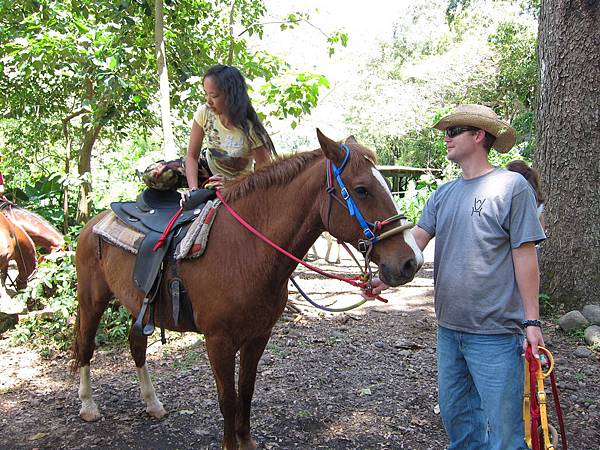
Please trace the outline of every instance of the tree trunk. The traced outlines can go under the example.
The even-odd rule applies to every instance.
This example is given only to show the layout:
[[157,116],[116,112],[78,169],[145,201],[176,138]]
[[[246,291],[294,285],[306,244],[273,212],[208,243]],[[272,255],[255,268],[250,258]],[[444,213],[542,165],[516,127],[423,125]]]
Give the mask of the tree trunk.
[[86,128],[85,134],[83,143],[79,153],[78,170],[79,177],[82,180],[79,191],[79,196],[76,220],[79,222],[86,222],[90,219],[91,202],[89,196],[91,189],[91,159],[93,147],[102,127],[100,124]]
[[155,0],[155,47],[160,90],[160,102],[163,136],[163,147],[165,160],[171,160],[177,158],[177,153],[172,128],[170,108],[170,92],[165,50],[164,35],[163,0]]
[[235,40],[233,27],[234,25],[235,16],[236,0],[231,0],[230,12],[229,19],[229,25],[228,29],[229,45],[227,63],[228,65],[232,65],[233,63],[234,46]]
[[600,0],[542,0],[539,22],[539,42],[540,92],[537,121],[538,147],[535,156],[535,162],[540,172],[547,199],[545,216],[548,238],[541,248],[542,291],[550,295],[555,305],[563,304],[566,309],[576,309],[587,303],[597,303],[600,290],[600,29]]

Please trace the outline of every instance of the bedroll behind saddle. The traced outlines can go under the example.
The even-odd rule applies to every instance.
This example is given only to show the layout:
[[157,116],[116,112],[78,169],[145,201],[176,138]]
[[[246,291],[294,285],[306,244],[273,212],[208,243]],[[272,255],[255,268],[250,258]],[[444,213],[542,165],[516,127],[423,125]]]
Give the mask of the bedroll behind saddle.
[[[140,194],[135,202],[113,202],[110,207],[120,220],[144,235],[138,250],[133,273],[133,281],[135,286],[144,292],[145,298],[134,326],[134,331],[142,335],[150,335],[154,330],[154,299],[160,289],[163,268],[170,262],[172,275],[169,285],[170,289],[174,322],[177,327],[181,318],[191,317],[191,307],[182,294],[181,283],[176,270],[176,263],[173,256],[174,249],[186,234],[187,229],[200,214],[205,203],[216,197],[215,190],[203,189],[194,191],[184,206],[180,207],[180,195],[175,191],[161,191],[154,189],[147,189]],[[150,320],[145,326],[143,320],[149,307],[150,309]]]

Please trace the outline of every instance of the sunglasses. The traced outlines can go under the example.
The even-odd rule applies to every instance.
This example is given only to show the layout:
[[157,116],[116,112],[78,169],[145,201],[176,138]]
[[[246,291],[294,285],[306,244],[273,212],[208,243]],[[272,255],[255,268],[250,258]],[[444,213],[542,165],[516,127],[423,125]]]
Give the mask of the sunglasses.
[[475,127],[463,126],[455,126],[451,127],[448,127],[445,131],[445,135],[450,138],[453,138],[465,132],[470,131],[479,131],[480,129]]

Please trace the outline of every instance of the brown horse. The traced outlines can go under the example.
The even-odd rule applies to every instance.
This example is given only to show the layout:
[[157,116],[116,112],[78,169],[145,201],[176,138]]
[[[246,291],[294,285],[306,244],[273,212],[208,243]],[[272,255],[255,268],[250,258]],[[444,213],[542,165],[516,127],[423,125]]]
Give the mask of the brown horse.
[[[220,408],[224,418],[224,449],[256,449],[256,444],[250,433],[250,412],[258,362],[270,337],[272,328],[284,310],[288,297],[287,283],[297,264],[250,234],[225,209],[219,208],[209,243],[203,258],[179,262],[177,269],[192,302],[196,327],[204,333],[208,356],[215,378]],[[326,190],[326,161],[331,160],[338,168],[344,160],[345,150],[317,130],[321,149],[280,160],[246,177],[233,181],[223,190],[225,199],[239,214],[281,246],[300,258],[305,255],[318,236],[326,230],[337,238],[356,246],[364,234],[357,222],[339,202],[331,199]],[[79,301],[74,344],[74,371],[79,367],[80,379],[79,395],[82,403],[80,417],[87,421],[100,419],[100,413],[92,397],[89,366],[94,348],[94,337],[101,317],[110,299],[115,296],[135,317],[140,309],[144,294],[135,288],[132,279],[134,256],[99,239],[91,229],[106,212],[94,218],[81,231],[76,256]],[[366,220],[382,220],[398,213],[388,187],[374,165],[375,155],[352,139],[346,141],[351,156],[343,172],[343,180]],[[381,279],[388,285],[397,286],[411,281],[422,262],[422,256],[409,230],[405,230],[377,243],[371,253],[372,260],[379,265]],[[145,365],[147,338],[129,333],[130,350],[136,365],[147,413],[157,419],[167,414],[156,395]],[[172,326],[171,305],[165,302],[165,327],[179,331],[190,331]],[[240,361],[237,393],[235,383],[236,353],[240,351]],[[163,296],[169,295],[163,285]]]
[[17,206],[7,201],[0,210],[5,216],[14,223],[24,229],[36,245],[41,247],[49,253],[53,253],[64,249],[64,236],[52,225],[40,216],[32,212]]
[[11,222],[2,214],[0,214],[0,276],[1,280],[0,289],[0,297],[6,296],[4,285],[7,275],[8,265],[11,260],[15,261],[18,267],[19,274],[16,280],[17,289],[23,289],[27,284],[28,279],[37,267],[35,246],[28,234],[19,226]]

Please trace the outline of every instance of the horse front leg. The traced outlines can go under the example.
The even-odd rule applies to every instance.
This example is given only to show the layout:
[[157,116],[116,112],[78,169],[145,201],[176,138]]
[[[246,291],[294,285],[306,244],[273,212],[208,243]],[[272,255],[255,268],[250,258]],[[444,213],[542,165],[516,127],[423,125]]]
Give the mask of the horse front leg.
[[140,388],[141,396],[146,405],[146,412],[151,416],[155,418],[160,419],[166,415],[166,411],[161,403],[158,399],[149,374],[146,364],[147,336],[140,336],[134,333],[132,327],[129,334],[129,338],[130,350],[136,366]]
[[223,449],[228,450],[237,450],[238,446],[235,429],[236,409],[235,374],[235,357],[237,350],[230,338],[218,336],[206,336],[206,346],[209,359],[217,387],[219,405],[224,419],[224,426]]
[[94,289],[87,288],[83,288],[83,283],[79,283],[78,288],[78,297],[79,303],[75,328],[73,347],[74,364],[73,368],[79,368],[80,384],[78,392],[81,403],[79,415],[85,422],[92,422],[100,419],[101,415],[97,405],[92,396],[92,391],[90,371],[90,362],[94,352],[95,346],[95,336],[101,317],[108,302],[108,299],[103,299],[101,295],[94,297],[88,293]]
[[241,347],[240,354],[240,363],[237,404],[236,413],[236,432],[239,445],[241,450],[255,450],[257,445],[250,432],[250,424],[251,402],[253,397],[258,363],[263,353],[270,336],[270,332],[269,334],[253,339],[247,342]]
[[7,276],[7,271],[1,268],[0,273],[0,301],[5,301],[10,299],[10,297],[7,292],[6,293],[5,287]]

